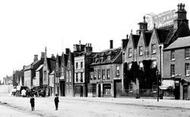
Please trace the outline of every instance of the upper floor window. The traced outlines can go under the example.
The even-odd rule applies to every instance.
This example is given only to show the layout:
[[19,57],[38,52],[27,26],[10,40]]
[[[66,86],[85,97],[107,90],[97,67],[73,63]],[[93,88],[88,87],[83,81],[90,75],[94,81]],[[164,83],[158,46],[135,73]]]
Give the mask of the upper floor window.
[[119,66],[116,66],[116,76],[119,76],[120,75]]
[[81,68],[83,68],[83,62],[81,62]]
[[143,54],[143,46],[139,46],[139,56],[142,56]]
[[129,48],[128,51],[128,56],[129,58],[132,57],[132,48]]
[[190,48],[185,48],[185,58],[188,59],[190,58]]
[[107,79],[110,79],[110,69],[107,69]]
[[76,62],[76,69],[78,69],[78,62]]
[[175,75],[175,65],[173,64],[171,64],[170,69],[170,73],[173,78]]
[[76,73],[76,82],[78,82],[78,73]]
[[105,80],[105,70],[103,68],[102,73],[102,79]]
[[190,63],[185,63],[185,74],[186,76],[190,76]]
[[156,44],[152,44],[151,46],[151,50],[152,54],[156,54]]
[[170,56],[171,60],[175,60],[175,50],[171,50],[171,58]]
[[83,72],[81,72],[81,74],[80,81],[83,82]]
[[98,73],[98,79],[102,78],[101,77],[101,72],[99,68]]

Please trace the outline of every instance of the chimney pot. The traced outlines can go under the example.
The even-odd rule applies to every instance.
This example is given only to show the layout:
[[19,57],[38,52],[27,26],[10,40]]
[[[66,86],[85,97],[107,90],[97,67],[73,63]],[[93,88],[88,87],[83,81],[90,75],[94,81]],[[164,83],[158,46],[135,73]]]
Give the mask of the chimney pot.
[[113,40],[110,40],[110,49],[113,49]]

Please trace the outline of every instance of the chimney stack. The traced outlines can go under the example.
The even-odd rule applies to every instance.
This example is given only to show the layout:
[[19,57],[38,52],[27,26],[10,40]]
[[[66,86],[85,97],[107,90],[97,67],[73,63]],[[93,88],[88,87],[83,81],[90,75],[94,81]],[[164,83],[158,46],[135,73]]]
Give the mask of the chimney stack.
[[129,38],[127,34],[126,39],[122,39],[122,49],[123,49],[127,46],[128,40]]
[[67,56],[69,54],[70,50],[71,49],[67,48],[65,49]]
[[38,61],[38,55],[34,55],[34,62]]
[[113,40],[110,40],[110,49],[113,49]]
[[41,59],[44,59],[45,57],[45,52],[41,52]]

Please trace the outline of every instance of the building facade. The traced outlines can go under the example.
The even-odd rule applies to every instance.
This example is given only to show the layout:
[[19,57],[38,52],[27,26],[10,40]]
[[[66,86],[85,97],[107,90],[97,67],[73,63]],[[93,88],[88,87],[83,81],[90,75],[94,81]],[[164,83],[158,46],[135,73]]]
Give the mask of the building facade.
[[186,36],[188,37],[183,37],[179,38],[166,48],[165,47],[164,54],[164,77],[167,78],[168,78],[168,83],[170,80],[170,82],[173,86],[174,87],[170,87],[174,89],[174,95],[176,99],[190,99],[190,36]]
[[100,52],[94,54],[93,56],[93,60],[91,64],[91,68],[92,70],[90,74],[90,91],[92,96],[95,97],[116,97],[121,95],[122,89],[122,72],[121,74],[122,68],[122,53],[121,48],[117,48],[113,49],[113,43],[111,39],[110,44],[110,49]]
[[[144,17],[144,21],[139,23],[139,29],[135,35],[131,33],[126,47],[123,52],[123,56],[124,78],[124,86],[128,96],[129,94],[139,96],[139,95],[144,96],[154,96],[154,92],[158,91],[157,90],[158,81],[157,80],[161,78],[162,81],[166,80],[164,77],[164,66],[163,68],[164,58],[163,49],[167,47],[175,41],[178,37],[182,37],[186,36],[190,34],[189,31],[188,21],[186,18],[186,12],[183,4],[179,4],[178,9],[176,13],[177,17],[173,22],[173,24],[164,27],[156,28],[156,26],[151,30],[147,30],[147,23]],[[161,88],[163,87],[162,85]]]
[[88,87],[87,87],[89,80],[89,66],[90,62],[89,60],[89,56],[92,52],[92,47],[90,43],[85,44],[81,44],[79,41],[79,44],[75,44],[74,47],[74,95],[77,96],[83,97],[87,97],[88,93]]

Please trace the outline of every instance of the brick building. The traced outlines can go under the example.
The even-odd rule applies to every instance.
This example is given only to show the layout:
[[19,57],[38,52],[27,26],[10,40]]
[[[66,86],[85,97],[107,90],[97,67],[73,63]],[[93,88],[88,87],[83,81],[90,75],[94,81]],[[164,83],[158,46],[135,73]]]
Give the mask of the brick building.
[[90,80],[91,90],[92,96],[99,97],[114,97],[119,96],[121,95],[122,87],[122,72],[121,74],[122,66],[122,53],[121,48],[114,48],[113,50],[113,42],[114,41],[110,40],[110,49],[100,52],[95,53],[93,56],[93,60],[91,64],[91,68],[92,70],[90,74]]
[[174,89],[175,87],[175,98],[178,99],[190,99],[190,36],[186,36],[188,37],[183,37],[179,38],[166,48],[164,50],[164,78],[168,78],[168,82],[169,80],[174,85],[175,83]]
[[185,5],[179,3],[177,13],[177,19],[174,20],[172,25],[170,25],[163,27],[156,28],[156,26],[151,30],[147,30],[147,23],[144,17],[144,21],[139,23],[139,29],[136,34],[130,34],[126,48],[124,50],[123,59],[124,65],[123,63],[124,69],[124,86],[128,96],[130,94],[134,95],[149,96],[154,96],[154,92],[156,91],[157,79],[158,76],[161,75],[162,80],[165,80],[164,75],[164,71],[163,62],[164,60],[163,49],[167,47],[176,40],[177,40],[178,37],[182,37],[190,35],[189,27],[188,25],[188,21],[186,18],[186,14]]

